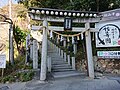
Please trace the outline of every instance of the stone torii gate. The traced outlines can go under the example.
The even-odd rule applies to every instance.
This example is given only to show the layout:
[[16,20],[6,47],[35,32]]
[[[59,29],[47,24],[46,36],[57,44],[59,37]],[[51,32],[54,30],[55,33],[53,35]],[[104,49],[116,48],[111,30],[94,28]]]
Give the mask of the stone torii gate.
[[64,27],[48,26],[48,22],[64,22],[64,18],[67,17],[73,18],[72,19],[74,24],[75,23],[85,23],[85,27],[84,28],[78,27],[72,27],[72,32],[83,32],[81,33],[85,32],[86,45],[87,53],[88,69],[88,71],[89,77],[94,78],[94,70],[93,59],[91,43],[91,36],[90,32],[95,32],[98,30],[95,28],[90,28],[90,23],[95,23],[99,22],[100,19],[99,14],[100,13],[94,12],[86,12],[78,11],[62,10],[55,9],[41,8],[29,8],[29,12],[28,12],[30,17],[32,20],[43,21],[43,26],[33,26],[34,30],[39,30],[37,29],[43,28],[43,33],[42,48],[41,65],[41,67],[40,80],[43,81],[46,79],[46,73],[47,69],[46,71],[47,53],[47,30],[46,28],[50,29],[48,30],[60,31],[64,31]]

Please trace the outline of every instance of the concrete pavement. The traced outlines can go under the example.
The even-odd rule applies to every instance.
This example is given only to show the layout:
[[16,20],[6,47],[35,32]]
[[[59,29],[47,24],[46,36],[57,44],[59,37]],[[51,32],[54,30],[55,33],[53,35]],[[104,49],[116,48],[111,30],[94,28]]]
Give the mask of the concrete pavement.
[[109,77],[109,79],[105,77],[100,79],[92,79],[84,77],[78,76],[74,77],[70,77],[58,79],[51,79],[47,81],[45,82],[47,83],[40,83],[40,81],[38,80],[33,80],[28,82],[20,83],[21,82],[10,84],[2,84],[1,83],[0,88],[4,86],[6,86],[10,88],[8,89],[9,88],[5,89],[0,89],[1,90],[120,90],[120,83],[118,81],[120,78],[120,77],[118,77],[115,79]]
[[35,81],[27,83],[25,89],[23,90],[120,90],[120,82],[119,84],[117,80],[110,80],[106,78],[100,79],[93,79],[95,80],[87,78],[82,78],[78,76],[76,77],[62,78],[60,79],[52,80],[45,84],[40,84],[38,80],[37,82]]
[[4,84],[0,84],[0,90],[23,90],[25,88],[26,82],[15,82],[17,83],[12,83]]

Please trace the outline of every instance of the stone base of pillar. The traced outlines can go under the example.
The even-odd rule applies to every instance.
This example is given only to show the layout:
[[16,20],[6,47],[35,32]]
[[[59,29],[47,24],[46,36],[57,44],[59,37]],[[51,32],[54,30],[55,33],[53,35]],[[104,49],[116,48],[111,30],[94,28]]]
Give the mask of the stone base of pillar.
[[66,61],[66,53],[64,51],[64,61]]

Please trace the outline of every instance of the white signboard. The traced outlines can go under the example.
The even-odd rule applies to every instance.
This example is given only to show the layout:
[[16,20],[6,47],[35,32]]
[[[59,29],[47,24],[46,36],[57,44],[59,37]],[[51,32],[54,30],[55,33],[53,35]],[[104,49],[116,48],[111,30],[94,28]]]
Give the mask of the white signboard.
[[100,12],[101,16],[102,14],[102,19],[99,21],[105,21],[116,20],[120,19],[120,7],[119,9],[109,10],[110,11]]
[[6,55],[0,55],[0,68],[6,68]]
[[119,59],[120,57],[120,51],[97,51],[97,54],[98,58],[110,58]]
[[100,29],[98,30],[100,31],[96,32],[96,47],[113,47],[120,46],[120,20],[114,20],[116,21],[102,22],[98,23],[97,22],[96,27]]

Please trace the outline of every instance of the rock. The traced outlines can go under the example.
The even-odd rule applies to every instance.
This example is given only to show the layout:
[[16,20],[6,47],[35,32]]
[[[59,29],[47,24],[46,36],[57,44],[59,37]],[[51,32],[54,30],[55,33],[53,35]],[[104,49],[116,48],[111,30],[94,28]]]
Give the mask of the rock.
[[112,72],[112,73],[119,74],[120,74],[120,70],[114,69]]
[[102,77],[104,75],[102,73],[96,72],[95,73],[95,77]]
[[0,90],[7,90],[11,89],[7,86],[4,86],[0,88]]
[[6,84],[10,83],[8,82],[10,81],[6,81]]

